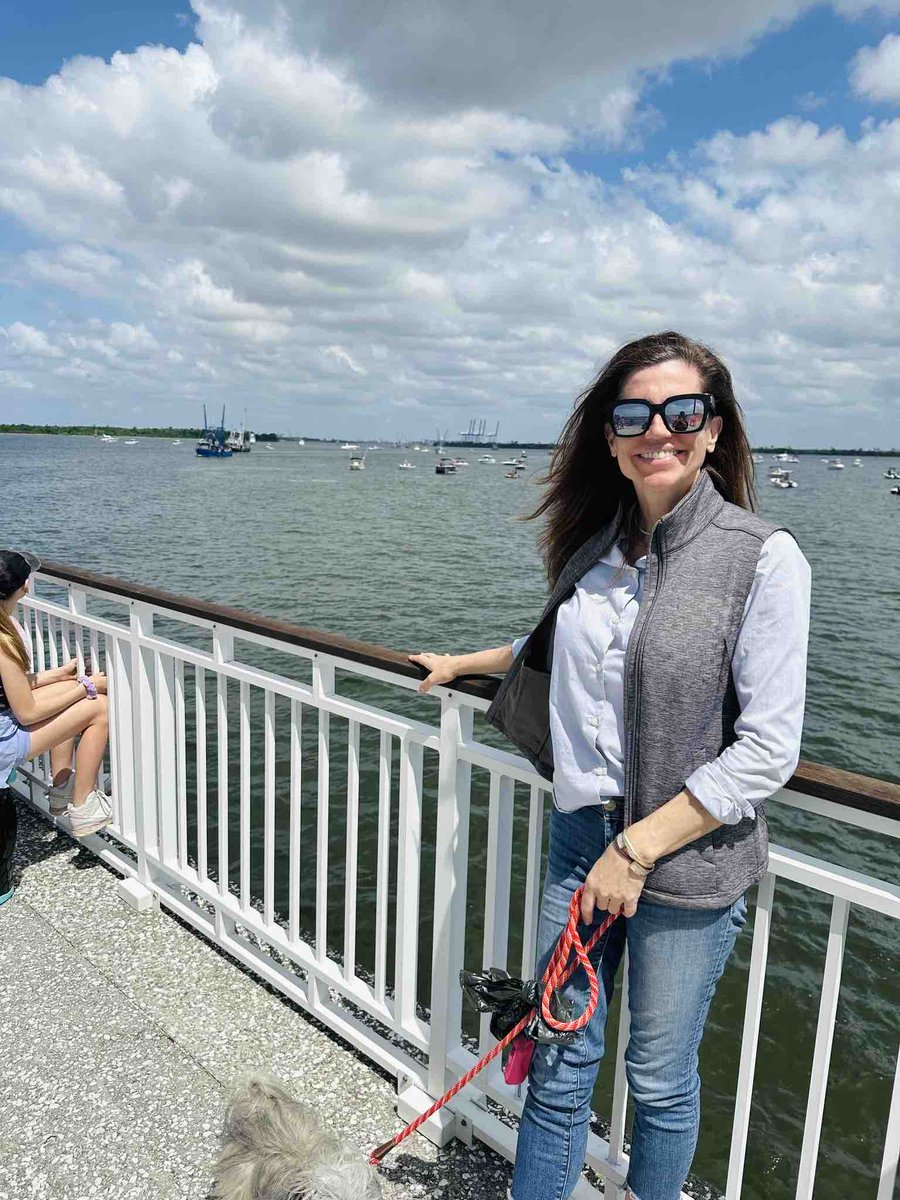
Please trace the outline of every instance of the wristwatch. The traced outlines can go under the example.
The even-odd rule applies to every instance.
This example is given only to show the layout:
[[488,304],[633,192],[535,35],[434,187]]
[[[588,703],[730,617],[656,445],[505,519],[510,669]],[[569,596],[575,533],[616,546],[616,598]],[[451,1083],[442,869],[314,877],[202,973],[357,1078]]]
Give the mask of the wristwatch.
[[655,867],[655,863],[650,865],[639,862],[633,855],[627,841],[624,830],[616,836],[615,843],[617,850],[625,857],[629,860],[629,871],[636,876],[643,878],[647,877]]
[[77,677],[76,682],[84,686],[86,693],[88,699],[95,700],[98,695],[97,688],[87,675],[81,675]]

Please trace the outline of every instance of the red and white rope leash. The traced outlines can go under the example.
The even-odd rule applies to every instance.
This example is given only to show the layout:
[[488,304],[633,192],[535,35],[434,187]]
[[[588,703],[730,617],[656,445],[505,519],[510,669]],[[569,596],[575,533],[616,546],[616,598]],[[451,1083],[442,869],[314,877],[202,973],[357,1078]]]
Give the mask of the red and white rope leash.
[[[571,898],[567,923],[562,932],[543,978],[544,987],[540,1005],[542,1018],[549,1027],[560,1032],[569,1032],[581,1029],[589,1022],[595,1013],[599,997],[599,986],[596,973],[589,959],[590,952],[618,917],[618,913],[611,913],[591,935],[586,945],[582,943],[577,930],[583,888],[579,888]],[[369,1165],[378,1166],[390,1151],[409,1136],[460,1092],[477,1075],[523,1032],[537,1011],[533,1008],[476,1064],[425,1112],[418,1117],[393,1138],[374,1149],[369,1156]],[[569,1022],[559,1022],[551,1015],[550,1004],[553,993],[564,986],[580,964],[584,967],[589,983],[589,997],[584,1012]],[[576,959],[569,965],[569,959],[574,948]]]

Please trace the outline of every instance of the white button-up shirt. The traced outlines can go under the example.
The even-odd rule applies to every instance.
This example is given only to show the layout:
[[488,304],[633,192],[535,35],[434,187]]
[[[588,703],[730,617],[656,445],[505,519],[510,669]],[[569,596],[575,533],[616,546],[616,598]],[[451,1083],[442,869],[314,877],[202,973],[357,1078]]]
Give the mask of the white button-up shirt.
[[[714,760],[701,766],[684,782],[686,787],[719,822],[734,823],[755,815],[755,806],[786,783],[797,765],[803,721],[810,594],[810,568],[791,535],[778,530],[762,546],[732,657],[732,674],[741,711],[735,725],[736,740]],[[627,646],[640,606],[646,558],[629,567],[618,544],[577,582],[573,596],[558,609],[552,662],[549,704],[554,763],[554,795],[557,808],[567,812],[624,794],[624,675]],[[525,637],[513,641],[513,653],[520,653]]]

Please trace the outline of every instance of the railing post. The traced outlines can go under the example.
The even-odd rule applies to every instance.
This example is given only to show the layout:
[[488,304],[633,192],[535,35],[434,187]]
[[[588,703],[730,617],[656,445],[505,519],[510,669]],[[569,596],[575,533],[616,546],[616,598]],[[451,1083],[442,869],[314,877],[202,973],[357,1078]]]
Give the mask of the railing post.
[[[68,592],[68,607],[73,616],[85,616],[87,612],[87,593],[83,590],[70,585]],[[81,628],[76,621],[75,652],[78,674],[92,673],[94,666],[86,664],[84,658]]]
[[175,663],[171,657],[155,654],[155,660],[157,771],[159,823],[159,856],[165,864],[176,866],[178,861],[178,802],[177,749],[178,733],[176,720]]
[[[227,897],[229,892],[229,748],[228,739],[227,676],[217,671],[216,685],[217,731],[217,769],[218,785],[217,808],[218,838],[218,883],[220,896]],[[213,633],[213,658],[216,665],[232,661],[234,656],[234,635],[219,625],[215,625]],[[217,921],[220,914],[217,908]]]
[[416,1020],[419,932],[419,902],[420,880],[423,748],[403,739],[400,749],[400,761],[396,903],[395,1016],[402,1028],[411,1028]]
[[[330,791],[330,713],[320,705],[323,699],[335,693],[335,669],[333,661],[316,654],[312,664],[312,679],[313,701],[318,708],[317,765],[317,807],[315,931],[315,955],[320,964],[327,963],[327,918],[329,873],[328,868],[329,797]],[[312,1008],[315,1012],[321,1000],[327,995],[327,989],[323,989],[319,977],[310,975],[309,995]]]
[[812,1200],[814,1190],[817,1161],[826,1096],[830,1060],[840,993],[840,986],[850,902],[836,895],[833,900],[811,1076],[798,1175],[795,1193],[797,1200]]
[[141,648],[140,638],[153,636],[153,611],[148,605],[133,600],[130,614],[132,723],[133,781],[135,837],[138,860],[138,875],[140,882],[149,887],[152,881],[147,861],[148,847],[155,858],[157,851],[157,793],[152,652]]
[[741,1051],[735,1101],[735,1109],[725,1195],[726,1200],[739,1200],[742,1189],[761,1021],[776,880],[775,874],[767,873],[760,882],[757,895],[743,1028],[740,1045]]
[[471,766],[459,759],[460,743],[472,737],[473,712],[460,695],[449,690],[442,699],[435,860],[434,924],[429,1049],[428,1090],[433,1099],[442,1095],[447,1085],[447,1049],[459,1046],[462,1005],[459,972],[463,965],[466,919],[466,902]]

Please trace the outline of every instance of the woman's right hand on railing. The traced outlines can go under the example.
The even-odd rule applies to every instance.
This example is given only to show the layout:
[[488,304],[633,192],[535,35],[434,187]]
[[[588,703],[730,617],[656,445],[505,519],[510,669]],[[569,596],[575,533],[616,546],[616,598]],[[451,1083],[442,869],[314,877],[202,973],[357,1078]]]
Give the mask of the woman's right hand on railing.
[[417,690],[421,693],[427,693],[433,686],[449,684],[459,673],[459,656],[428,653],[408,654],[408,660],[423,667],[429,672],[427,676],[419,685]]

